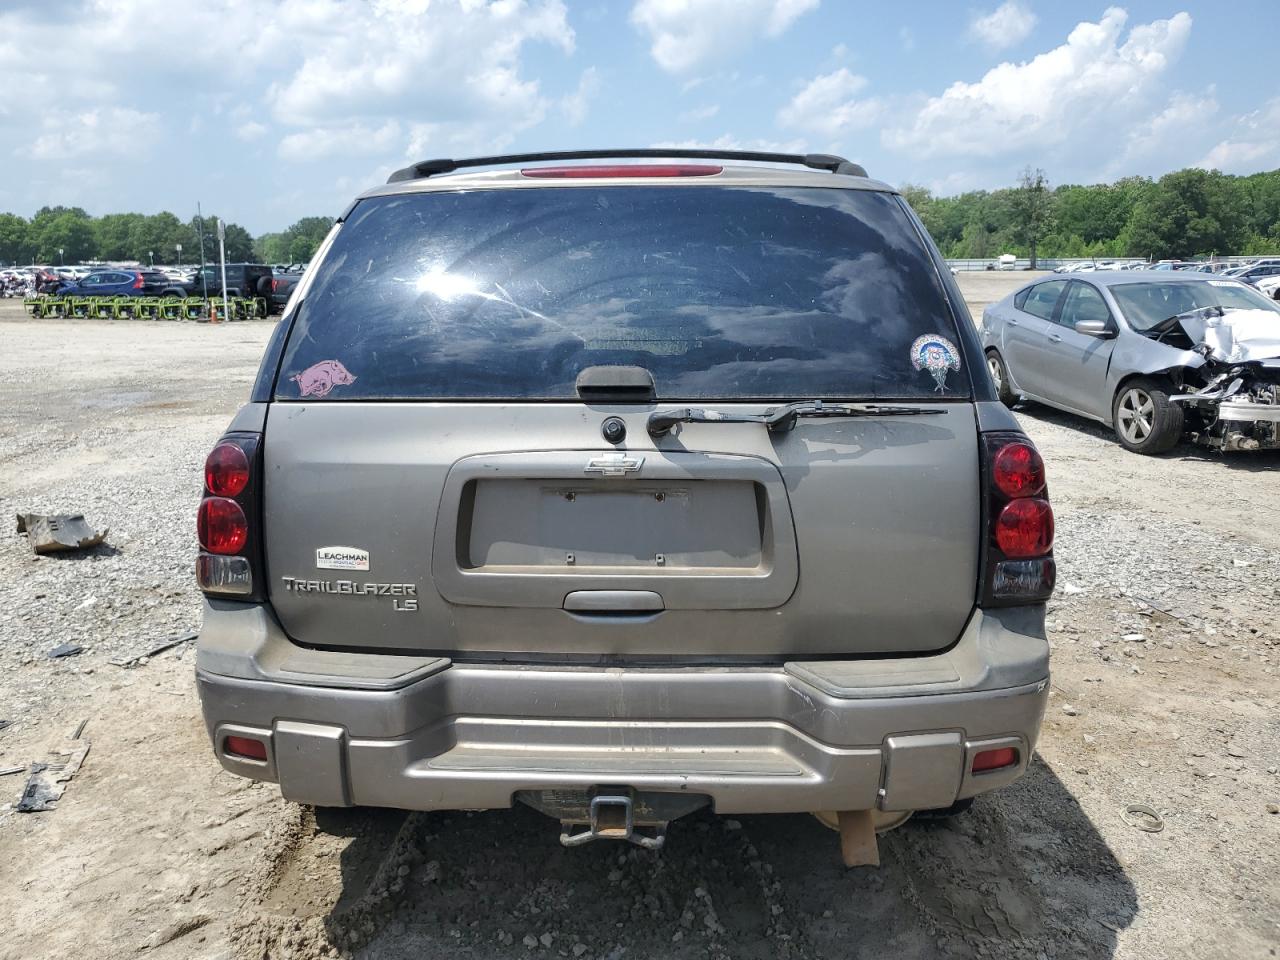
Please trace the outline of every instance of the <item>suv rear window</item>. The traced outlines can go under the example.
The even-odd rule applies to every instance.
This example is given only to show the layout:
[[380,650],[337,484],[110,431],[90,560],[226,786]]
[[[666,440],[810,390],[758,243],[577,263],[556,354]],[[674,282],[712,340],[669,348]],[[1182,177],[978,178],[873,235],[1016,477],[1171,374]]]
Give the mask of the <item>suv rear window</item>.
[[[295,316],[277,384],[277,398],[380,399],[575,399],[574,378],[592,365],[638,365],[652,372],[661,399],[938,398],[933,375],[911,364],[912,343],[924,334],[956,341],[955,322],[930,255],[899,200],[891,194],[849,189],[681,186],[593,186],[433,192],[371,198],[356,205],[318,269],[311,290]],[[970,383],[966,371],[947,378],[947,397],[967,397]],[[304,373],[317,365],[329,385],[316,391]]]

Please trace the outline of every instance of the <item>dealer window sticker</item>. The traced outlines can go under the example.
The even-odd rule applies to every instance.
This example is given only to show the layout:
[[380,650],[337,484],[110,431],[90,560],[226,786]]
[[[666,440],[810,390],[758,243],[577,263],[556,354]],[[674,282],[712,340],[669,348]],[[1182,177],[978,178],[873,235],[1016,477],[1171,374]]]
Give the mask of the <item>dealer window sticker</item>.
[[316,568],[321,569],[370,571],[370,557],[369,552],[359,548],[343,546],[327,546],[316,549]]

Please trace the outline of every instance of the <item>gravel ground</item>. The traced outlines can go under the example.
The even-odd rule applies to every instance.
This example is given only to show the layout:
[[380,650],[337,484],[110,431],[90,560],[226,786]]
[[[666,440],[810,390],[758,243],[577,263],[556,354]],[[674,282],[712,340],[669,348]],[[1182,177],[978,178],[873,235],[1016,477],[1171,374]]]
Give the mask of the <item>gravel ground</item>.
[[[1270,957],[1280,940],[1280,807],[1276,659],[1280,654],[1280,500],[1274,496],[1280,456],[1217,458],[1184,447],[1155,460],[1127,454],[1101,427],[1036,407],[1018,415],[1047,458],[1059,525],[1060,589],[1049,610],[1055,681],[1040,748],[1027,776],[950,824],[912,823],[882,838],[880,870],[842,868],[834,836],[806,815],[725,819],[703,814],[677,822],[661,855],[603,844],[565,851],[553,823],[525,809],[468,815],[306,810],[220,771],[209,754],[184,646],[130,670],[108,663],[198,625],[199,601],[191,579],[193,522],[202,458],[245,395],[270,326],[24,321],[13,303],[0,303],[0,510],[83,511],[93,525],[111,527],[109,545],[75,558],[32,560],[23,537],[0,526],[0,721],[0,770],[41,758],[85,719],[90,755],[55,812],[0,815],[0,957],[260,957],[609,957]],[[959,281],[974,306],[996,299],[1027,274],[963,274]],[[1137,801],[1161,810],[1165,831],[1145,834],[1124,824],[1119,809]],[[81,655],[52,661],[47,651],[67,640],[86,647]],[[0,777],[0,802],[19,793],[22,776]]]

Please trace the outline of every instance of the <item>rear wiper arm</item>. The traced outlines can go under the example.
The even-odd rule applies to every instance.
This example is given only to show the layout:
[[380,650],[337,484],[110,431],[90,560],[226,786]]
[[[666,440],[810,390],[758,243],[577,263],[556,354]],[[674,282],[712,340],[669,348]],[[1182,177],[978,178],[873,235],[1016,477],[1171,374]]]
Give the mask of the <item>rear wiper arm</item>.
[[647,422],[648,433],[655,438],[667,435],[674,426],[681,423],[763,423],[773,434],[793,430],[800,417],[839,417],[844,418],[890,416],[905,416],[935,414],[945,412],[939,406],[919,407],[890,406],[871,404],[854,406],[846,404],[830,404],[818,399],[793,403],[769,409],[761,414],[730,413],[701,408],[683,408],[652,413]]

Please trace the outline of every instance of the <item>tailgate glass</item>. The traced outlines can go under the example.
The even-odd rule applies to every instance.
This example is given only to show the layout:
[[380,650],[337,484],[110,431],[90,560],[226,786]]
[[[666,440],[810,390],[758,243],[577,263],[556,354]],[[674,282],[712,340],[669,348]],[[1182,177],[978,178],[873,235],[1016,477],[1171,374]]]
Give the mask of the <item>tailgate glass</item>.
[[[954,320],[929,254],[896,196],[875,191],[828,188],[696,186],[583,186],[434,192],[370,198],[357,205],[322,262],[292,330],[277,384],[277,400],[494,399],[575,400],[574,379],[588,365],[638,365],[652,372],[660,399],[939,398],[934,375],[912,363],[913,343],[926,334],[956,340]],[[970,395],[967,370],[947,376],[944,395],[953,399]]]

